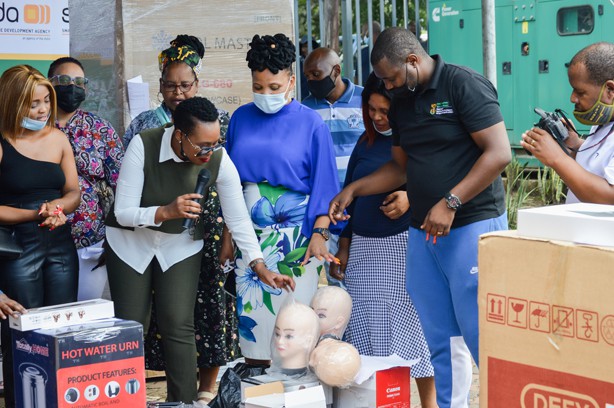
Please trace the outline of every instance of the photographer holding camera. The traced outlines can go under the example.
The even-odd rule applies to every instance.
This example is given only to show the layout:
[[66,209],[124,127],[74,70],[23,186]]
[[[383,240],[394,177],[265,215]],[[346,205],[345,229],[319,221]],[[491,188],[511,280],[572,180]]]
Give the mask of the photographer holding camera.
[[[536,126],[522,135],[521,145],[545,165],[553,168],[569,188],[566,203],[585,202],[605,204],[614,204],[614,138],[612,134],[614,130],[614,43],[600,42],[585,47],[573,57],[568,69],[568,78],[573,90],[570,99],[575,105],[574,116],[580,123],[592,126],[590,134],[583,138],[579,136],[570,122],[566,123],[569,135],[559,147],[555,136]],[[562,150],[563,145],[567,151]]]

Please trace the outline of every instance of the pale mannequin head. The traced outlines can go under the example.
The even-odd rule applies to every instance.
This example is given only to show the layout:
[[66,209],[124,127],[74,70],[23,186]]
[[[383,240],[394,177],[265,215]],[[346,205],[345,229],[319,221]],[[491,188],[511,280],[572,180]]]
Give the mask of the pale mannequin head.
[[294,370],[306,368],[308,365],[310,352],[314,349],[319,337],[319,325],[318,318],[314,311],[308,306],[300,303],[292,303],[282,306],[276,320],[271,346],[272,365],[280,368],[283,370]]
[[311,355],[309,364],[312,370],[319,380],[328,385],[342,388],[350,386],[359,371],[361,364],[359,353],[351,344],[338,340],[328,338],[320,341],[314,350]]
[[350,318],[352,307],[352,300],[350,296],[344,289],[334,286],[326,286],[318,289],[311,302],[311,307],[316,313],[319,319],[321,336],[331,334],[335,336],[339,339],[342,339],[344,333]]

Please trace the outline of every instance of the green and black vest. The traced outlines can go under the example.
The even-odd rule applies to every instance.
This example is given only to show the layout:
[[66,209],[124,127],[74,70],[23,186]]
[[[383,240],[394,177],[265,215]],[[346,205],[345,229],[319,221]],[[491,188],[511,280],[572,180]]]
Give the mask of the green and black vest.
[[[209,162],[202,165],[197,165],[190,162],[177,162],[170,160],[159,162],[162,139],[165,130],[173,124],[169,124],[162,127],[151,129],[140,132],[144,147],[144,182],[140,207],[147,207],[167,205],[173,201],[179,196],[193,192],[196,184],[198,174],[203,168],[207,168],[211,173],[211,177],[205,188],[200,204],[204,203],[208,197],[209,187],[216,182],[223,153],[221,149],[213,153]],[[159,227],[151,226],[147,228],[167,233],[178,234],[184,231],[182,224],[184,219],[175,219],[163,222]],[[116,219],[113,206],[105,221],[107,226],[134,230],[134,228],[121,226]],[[197,222],[194,232],[194,240],[204,238],[203,222]]]

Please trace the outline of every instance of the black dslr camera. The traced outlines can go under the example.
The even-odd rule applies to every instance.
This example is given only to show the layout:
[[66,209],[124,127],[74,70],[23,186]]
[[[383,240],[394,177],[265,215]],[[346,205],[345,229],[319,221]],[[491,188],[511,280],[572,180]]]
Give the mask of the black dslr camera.
[[570,136],[567,128],[563,122],[570,123],[560,109],[556,109],[555,112],[547,112],[537,107],[533,109],[540,117],[539,122],[535,126],[546,131],[558,141],[560,145]]

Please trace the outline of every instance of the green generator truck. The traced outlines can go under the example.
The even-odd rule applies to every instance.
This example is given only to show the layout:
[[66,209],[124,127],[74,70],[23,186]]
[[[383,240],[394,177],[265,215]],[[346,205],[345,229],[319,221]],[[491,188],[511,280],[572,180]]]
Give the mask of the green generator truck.
[[[528,159],[526,153],[520,146],[521,134],[539,120],[533,109],[538,107],[551,112],[556,108],[563,109],[572,120],[573,105],[570,101],[571,88],[567,79],[567,66],[574,54],[585,46],[598,41],[614,42],[614,0],[495,0],[497,87],[501,106],[513,151],[519,159]],[[481,0],[429,0],[429,53],[442,55],[445,61],[470,67],[479,72],[483,72]],[[580,132],[588,130],[579,127]]]

